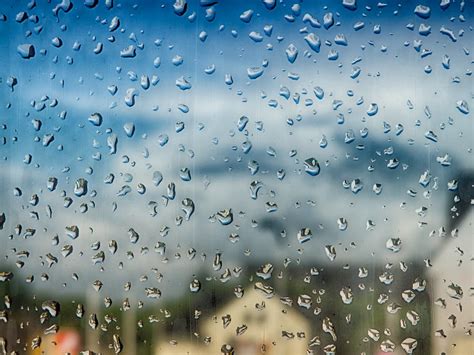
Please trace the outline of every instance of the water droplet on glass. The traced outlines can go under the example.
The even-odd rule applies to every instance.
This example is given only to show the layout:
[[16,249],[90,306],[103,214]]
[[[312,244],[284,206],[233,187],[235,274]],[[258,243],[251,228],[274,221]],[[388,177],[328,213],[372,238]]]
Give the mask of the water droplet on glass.
[[72,239],[76,239],[79,235],[79,228],[75,225],[71,225],[73,226],[67,226],[65,227],[66,235]]
[[185,198],[182,202],[182,209],[185,214],[185,218],[188,222],[194,212],[195,208],[194,202],[189,198]]
[[448,295],[454,299],[455,299],[459,300],[463,298],[463,291],[462,287],[454,283],[451,283],[451,284],[447,286],[447,291]]
[[318,161],[314,158],[309,158],[304,161],[304,166],[305,170],[309,175],[314,176],[318,175],[320,171],[320,166]]
[[348,226],[348,222],[347,221],[344,217],[341,217],[337,219],[338,228],[340,231],[344,231],[346,230]]
[[310,48],[314,51],[318,53],[319,53],[321,45],[321,41],[319,37],[313,33],[310,33],[304,37],[304,39]]
[[217,212],[216,216],[219,222],[223,225],[228,225],[232,223],[233,219],[233,214],[231,209],[225,209],[218,212]]
[[249,121],[249,118],[246,116],[241,116],[239,119],[237,124],[238,130],[242,132],[245,128],[247,125]]
[[286,50],[286,52],[287,58],[290,63],[294,63],[298,55],[298,50],[295,45],[291,44],[290,44]]
[[128,137],[132,137],[134,134],[135,130],[135,126],[134,124],[129,122],[130,123],[125,123],[123,126],[124,131]]
[[386,248],[395,253],[400,251],[401,249],[401,239],[399,238],[389,238],[386,243]]
[[201,284],[199,280],[195,279],[194,278],[191,282],[189,287],[191,292],[195,293],[199,292],[201,288]]
[[367,111],[367,114],[370,116],[375,116],[373,115],[377,114],[378,110],[378,105],[375,103],[371,103]]
[[336,250],[334,246],[332,245],[326,245],[325,248],[325,252],[330,261],[334,261],[336,257]]
[[339,293],[344,304],[351,304],[353,300],[353,293],[350,287],[346,286],[341,289]]
[[86,193],[87,195],[88,188],[88,184],[87,180],[83,178],[80,178],[75,182],[74,187],[74,194],[79,197],[84,196]]
[[308,228],[303,228],[297,232],[297,239],[300,244],[304,243],[312,239],[312,233],[310,229]]
[[17,51],[20,56],[25,59],[29,59],[34,57],[35,55],[35,47],[31,44],[21,44],[17,47]]
[[331,335],[331,336],[334,342],[335,340],[336,342],[337,338],[334,325],[329,317],[326,317],[323,319],[322,326],[323,331]]
[[470,112],[468,103],[464,100],[458,100],[456,104],[457,109],[462,113],[467,115]]
[[387,339],[383,341],[382,341],[380,345],[380,349],[384,352],[388,353],[389,352],[394,352],[394,350],[396,346],[391,340]]
[[407,338],[402,341],[401,346],[406,353],[411,355],[416,348],[418,344],[416,339],[411,338]]
[[251,198],[255,200],[256,199],[258,198],[258,194],[259,190],[263,187],[263,183],[255,180],[256,181],[252,181],[250,185],[250,194]]
[[268,263],[258,267],[260,268],[256,271],[256,275],[264,280],[270,279],[273,271],[273,265],[269,263]]
[[264,72],[264,68],[262,67],[250,67],[248,68],[247,69],[247,74],[249,78],[253,80],[259,78]]

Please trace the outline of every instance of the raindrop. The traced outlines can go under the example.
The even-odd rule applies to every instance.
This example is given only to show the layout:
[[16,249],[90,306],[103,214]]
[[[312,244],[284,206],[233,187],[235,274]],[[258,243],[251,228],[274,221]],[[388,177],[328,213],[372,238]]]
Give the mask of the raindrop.
[[399,238],[389,238],[386,243],[386,248],[391,251],[395,253],[400,251],[401,249],[401,239]]
[[193,279],[190,284],[189,287],[191,292],[195,293],[199,292],[201,288],[201,284],[199,280],[195,279]]
[[256,275],[264,280],[270,279],[272,275],[273,269],[273,265],[269,263],[268,263],[258,267],[260,268],[256,271]]
[[219,222],[223,225],[228,225],[232,223],[233,219],[233,214],[231,209],[225,209],[218,212],[217,212],[216,216]]
[[35,47],[31,44],[22,44],[17,47],[17,51],[20,56],[25,59],[29,59],[34,57],[35,55]]
[[320,172],[320,166],[318,161],[314,158],[309,158],[305,160],[304,165],[305,170],[309,175],[314,176],[318,175]]
[[375,103],[371,103],[367,111],[367,114],[370,116],[375,116],[373,115],[377,114],[378,110],[378,105]]
[[334,246],[332,245],[326,245],[325,248],[325,252],[330,261],[334,261],[336,257],[336,250]]
[[74,189],[74,194],[79,197],[84,196],[86,193],[87,195],[88,187],[88,183],[86,179],[82,178],[80,178],[75,182]]
[[122,352],[123,346],[120,338],[118,334],[114,334],[113,337],[113,347],[115,354],[118,354]]
[[259,78],[264,73],[264,69],[261,67],[251,67],[247,69],[248,78],[253,80]]
[[318,53],[319,53],[321,45],[321,41],[319,37],[313,33],[310,33],[304,37],[304,39],[310,48],[314,51]]
[[188,222],[190,218],[194,212],[195,206],[193,201],[189,198],[185,198],[182,202],[182,209],[185,214],[185,218]]
[[341,217],[337,219],[338,228],[340,231],[344,231],[346,230],[348,226],[348,222],[347,221],[344,217]]
[[459,300],[463,298],[463,291],[462,287],[454,283],[450,283],[452,284],[448,285],[447,290],[448,295],[454,299],[455,299]]
[[300,230],[299,230],[297,234],[297,239],[300,244],[304,243],[312,239],[312,233],[310,229],[308,228],[304,228]]
[[298,49],[292,44],[290,44],[286,50],[286,52],[287,58],[290,63],[294,63],[298,55]]
[[413,352],[416,348],[418,344],[416,340],[412,338],[407,338],[402,341],[401,346],[407,354],[412,354]]
[[187,8],[187,1],[185,0],[176,0],[174,4],[173,5],[173,9],[176,15],[181,16],[186,12]]
[[339,293],[344,304],[351,304],[353,300],[353,293],[350,287],[346,286],[341,289]]
[[135,126],[134,124],[129,122],[130,123],[125,123],[123,126],[124,131],[128,137],[133,137],[135,130]]
[[258,194],[259,190],[263,187],[263,183],[255,180],[256,181],[252,181],[250,185],[250,194],[251,198],[255,200],[256,199],[258,198]]
[[457,109],[462,113],[467,115],[470,112],[469,109],[468,103],[464,100],[458,100],[456,104]]
[[239,131],[242,132],[246,127],[249,121],[248,117],[246,116],[241,116],[238,121],[237,126]]

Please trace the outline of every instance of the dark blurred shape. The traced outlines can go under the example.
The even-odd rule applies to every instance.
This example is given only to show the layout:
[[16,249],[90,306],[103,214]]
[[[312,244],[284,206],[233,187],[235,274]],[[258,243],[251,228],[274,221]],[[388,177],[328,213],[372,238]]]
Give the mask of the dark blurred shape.
[[458,182],[458,187],[455,192],[454,199],[449,200],[448,204],[449,214],[449,220],[447,224],[447,231],[450,232],[455,228],[457,228],[468,214],[472,207],[473,206],[471,201],[474,199],[474,171],[462,171],[457,178]]
[[454,229],[458,228],[471,210],[473,205],[471,201],[474,201],[474,171],[461,171],[458,175],[457,180],[457,188],[447,202],[447,212],[446,231],[448,235],[434,252],[432,255],[432,259],[434,259],[441,253],[445,246],[450,240],[450,235]]
[[259,223],[259,228],[262,230],[269,231],[273,236],[274,237],[276,242],[280,244],[284,242],[284,238],[282,238],[282,234],[286,233],[285,232],[285,225],[279,220],[275,218],[268,217],[264,217]]

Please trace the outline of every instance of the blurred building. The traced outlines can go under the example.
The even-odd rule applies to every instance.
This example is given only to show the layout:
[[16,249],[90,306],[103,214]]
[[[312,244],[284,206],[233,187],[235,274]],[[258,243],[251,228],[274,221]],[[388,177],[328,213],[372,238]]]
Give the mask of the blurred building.
[[[242,298],[232,300],[219,309],[215,316],[201,321],[199,337],[193,342],[182,339],[174,339],[178,342],[173,345],[168,342],[163,342],[158,344],[155,351],[156,355],[187,354],[199,355],[210,354],[220,354],[223,344],[231,344],[237,354],[243,354],[247,355],[260,354],[263,348],[268,355],[281,354],[305,354],[310,334],[310,325],[308,320],[295,309],[284,307],[276,294],[270,300],[254,289],[248,289]],[[230,315],[230,323],[224,328],[223,316],[228,321],[227,315]],[[205,344],[204,337],[211,337],[209,344]]]

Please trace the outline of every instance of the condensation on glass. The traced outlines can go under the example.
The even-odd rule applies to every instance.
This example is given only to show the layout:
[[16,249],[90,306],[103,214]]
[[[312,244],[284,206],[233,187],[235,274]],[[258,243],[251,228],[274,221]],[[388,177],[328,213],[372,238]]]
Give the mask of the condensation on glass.
[[220,0],[24,0],[3,0],[0,7],[0,354],[264,354],[441,354],[466,355],[473,350],[473,206],[474,197],[472,44],[474,4],[465,0],[386,1]]

